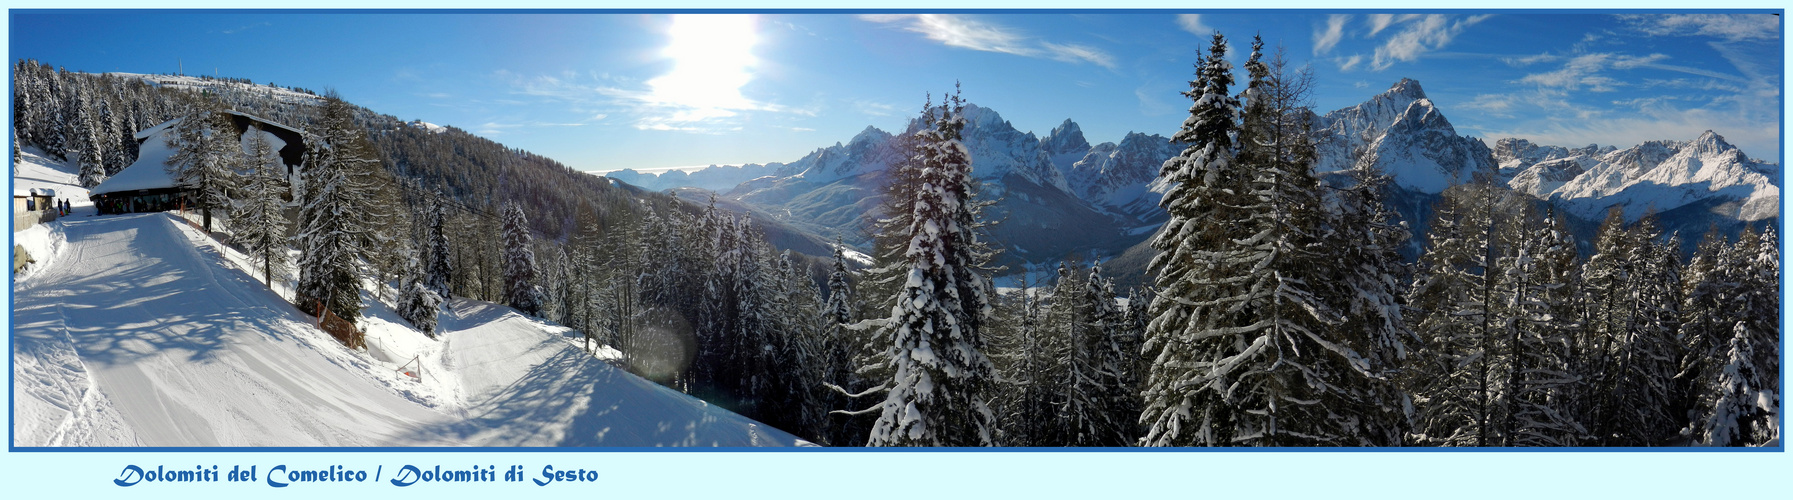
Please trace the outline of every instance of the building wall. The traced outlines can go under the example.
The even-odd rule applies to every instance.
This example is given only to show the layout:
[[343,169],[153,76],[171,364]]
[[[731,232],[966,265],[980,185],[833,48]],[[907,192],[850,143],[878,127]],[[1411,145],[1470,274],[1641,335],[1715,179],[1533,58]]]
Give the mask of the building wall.
[[27,197],[15,197],[13,208],[13,230],[17,231],[27,229],[37,224],[53,221],[57,218],[57,212],[48,209],[54,202],[52,198],[44,196],[33,196],[36,200],[35,210],[27,210]]

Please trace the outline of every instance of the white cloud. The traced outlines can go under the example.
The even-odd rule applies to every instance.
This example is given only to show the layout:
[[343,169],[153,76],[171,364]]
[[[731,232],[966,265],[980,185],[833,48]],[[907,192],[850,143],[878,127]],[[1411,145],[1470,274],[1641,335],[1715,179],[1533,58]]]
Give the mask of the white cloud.
[[888,24],[907,22],[903,29],[922,34],[928,38],[946,45],[974,50],[1029,56],[1037,55],[1037,51],[1025,44],[1023,37],[1003,27],[979,22],[962,16],[946,14],[871,14],[860,16],[862,20]]
[[1621,70],[1645,67],[1664,68],[1656,62],[1669,58],[1660,53],[1647,56],[1631,56],[1607,53],[1589,53],[1570,58],[1559,70],[1542,73],[1529,74],[1521,78],[1518,82],[1534,84],[1544,87],[1566,90],[1578,90],[1584,87],[1593,91],[1610,91],[1617,87],[1631,84],[1600,74],[1609,69],[1617,69]]
[[1101,51],[1087,46],[1071,44],[1063,45],[1047,42],[1041,42],[1041,46],[1053,55],[1052,59],[1068,62],[1077,62],[1081,61],[1088,62],[1110,69],[1117,69],[1112,57]]
[[1339,68],[1341,72],[1349,72],[1359,65],[1363,59],[1362,55],[1355,54],[1353,55],[1339,60]]
[[1484,94],[1478,95],[1468,103],[1461,104],[1464,108],[1481,111],[1495,116],[1509,118],[1513,116],[1512,111],[1521,104],[1521,98],[1517,95],[1508,93],[1500,94]]
[[1193,34],[1201,36],[1210,36],[1215,30],[1202,23],[1201,18],[1202,14],[1181,14],[1177,16],[1177,23],[1182,29]]
[[1056,43],[1036,40],[1003,26],[978,21],[965,16],[946,14],[866,14],[858,16],[861,20],[885,24],[897,24],[906,30],[922,34],[928,39],[953,47],[1077,63],[1086,62],[1112,69],[1116,68],[1113,57],[1095,48],[1083,45]]
[[1527,66],[1542,62],[1553,62],[1562,58],[1552,54],[1547,53],[1528,56],[1510,57],[1505,57],[1499,58],[1508,65],[1517,67],[1522,66]]
[[858,100],[852,103],[853,107],[861,113],[873,116],[885,117],[898,115],[899,111],[897,105],[872,101]]
[[1395,15],[1391,14],[1372,14],[1366,17],[1366,21],[1370,27],[1369,36],[1374,36],[1392,24],[1395,20]]
[[[1371,65],[1373,69],[1378,71],[1386,69],[1396,62],[1410,62],[1427,52],[1443,48],[1468,27],[1487,19],[1490,15],[1472,16],[1452,22],[1447,15],[1438,14],[1402,15],[1394,20],[1406,24],[1380,47],[1376,49]],[[1382,28],[1376,28],[1372,33],[1379,32]]]
[[1750,40],[1778,40],[1780,36],[1780,18],[1772,14],[1627,14],[1618,17],[1628,22],[1635,28],[1647,34],[1662,36],[1705,36],[1721,38],[1731,41]]
[[1341,41],[1344,31],[1344,26],[1349,20],[1350,16],[1343,14],[1333,14],[1328,17],[1326,28],[1322,31],[1315,31],[1314,36],[1314,54],[1318,55],[1328,52]]

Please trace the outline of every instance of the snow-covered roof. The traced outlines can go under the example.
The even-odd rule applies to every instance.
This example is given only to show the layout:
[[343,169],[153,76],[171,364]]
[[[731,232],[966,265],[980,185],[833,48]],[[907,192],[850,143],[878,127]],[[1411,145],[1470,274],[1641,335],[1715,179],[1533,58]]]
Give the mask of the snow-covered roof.
[[111,193],[176,187],[176,181],[166,168],[167,159],[175,152],[167,146],[166,135],[172,130],[168,125],[173,124],[175,119],[145,131],[144,140],[140,147],[137,160],[113,177],[109,178],[90,190],[90,196]]
[[235,110],[227,110],[226,112],[230,114],[245,117],[260,122],[265,125],[280,128],[291,132],[303,136],[303,132],[301,130],[276,122],[254,115]]
[[[137,160],[116,175],[104,181],[90,191],[90,195],[176,187],[177,182],[167,169],[167,161],[175,153],[168,145],[167,140],[174,132],[172,125],[180,120],[175,119],[140,132],[135,136],[142,140]],[[261,133],[272,149],[277,151],[285,147],[285,142],[274,134],[264,129]],[[239,139],[240,147],[246,152],[251,150],[249,131],[245,131]],[[248,115],[242,115],[269,125],[285,128],[281,125]]]
[[33,196],[56,197],[55,190],[48,188],[14,188],[14,197],[29,197]]
[[139,140],[143,140],[151,136],[160,134],[165,130],[170,128],[180,121],[178,117],[133,134],[133,138]]
[[[275,127],[298,134],[302,136],[303,132],[292,127],[254,115],[234,110],[227,110],[226,113],[247,118],[261,123],[265,126]],[[162,123],[150,128],[138,132],[133,135],[134,139],[143,140],[153,135],[160,134],[162,131],[172,127],[180,121],[180,117]]]

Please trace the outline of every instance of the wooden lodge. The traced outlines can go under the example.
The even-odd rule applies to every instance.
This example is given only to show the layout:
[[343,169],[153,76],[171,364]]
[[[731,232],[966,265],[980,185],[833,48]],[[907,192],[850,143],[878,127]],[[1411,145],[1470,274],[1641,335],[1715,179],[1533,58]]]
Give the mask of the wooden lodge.
[[[133,136],[138,142],[139,156],[131,165],[89,191],[90,197],[99,214],[155,212],[179,209],[186,205],[189,187],[178,184],[168,170],[167,162],[174,152],[166,143],[174,132],[177,119],[168,121],[137,133]],[[229,114],[236,134],[241,138],[257,123],[268,136],[270,144],[276,148],[283,164],[287,166],[289,175],[294,174],[301,164],[305,149],[303,133],[297,129],[238,111],[233,110],[224,112]]]

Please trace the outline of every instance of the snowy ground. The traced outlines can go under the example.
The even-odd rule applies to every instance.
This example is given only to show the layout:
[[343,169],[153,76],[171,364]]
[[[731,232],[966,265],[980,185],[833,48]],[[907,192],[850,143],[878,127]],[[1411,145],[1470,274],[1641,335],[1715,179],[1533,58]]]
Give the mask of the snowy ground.
[[443,316],[439,341],[411,329],[370,295],[365,320],[370,336],[368,351],[349,350],[311,325],[311,318],[287,305],[288,288],[264,286],[239,254],[168,213],[94,217],[90,207],[79,207],[74,215],[13,237],[50,255],[14,279],[12,324],[14,444],[20,446],[783,446],[806,444],[790,435],[623,372],[602,361],[615,351],[584,352],[575,333],[494,304],[460,299]]

